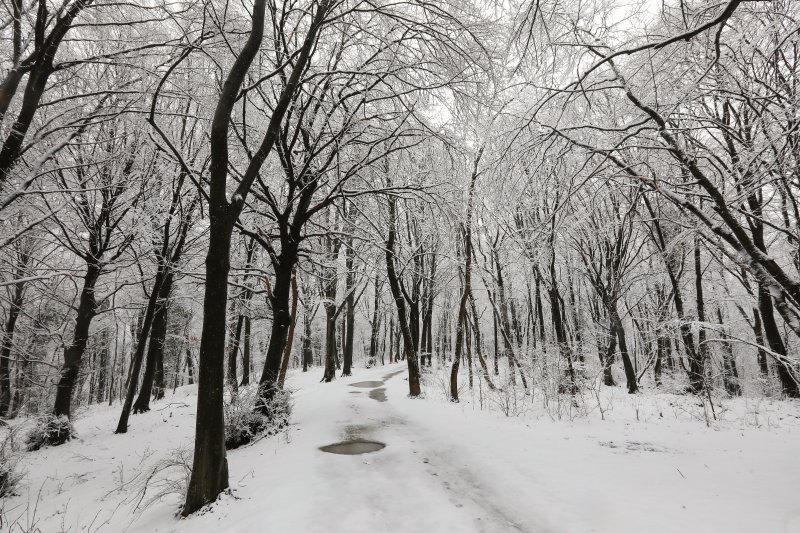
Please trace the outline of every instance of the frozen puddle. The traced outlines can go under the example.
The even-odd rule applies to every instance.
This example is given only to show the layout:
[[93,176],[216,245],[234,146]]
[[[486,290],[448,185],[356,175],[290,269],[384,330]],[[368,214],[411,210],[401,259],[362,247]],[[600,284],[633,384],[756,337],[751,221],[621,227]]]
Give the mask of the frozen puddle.
[[380,442],[360,439],[354,439],[320,447],[319,449],[324,452],[329,453],[345,455],[357,455],[375,452],[385,448],[385,444]]
[[387,398],[385,388],[377,388],[369,391],[369,398],[381,402],[386,402]]
[[350,386],[362,388],[374,388],[379,387],[383,385],[383,381],[364,381],[362,382],[358,382],[350,384]]

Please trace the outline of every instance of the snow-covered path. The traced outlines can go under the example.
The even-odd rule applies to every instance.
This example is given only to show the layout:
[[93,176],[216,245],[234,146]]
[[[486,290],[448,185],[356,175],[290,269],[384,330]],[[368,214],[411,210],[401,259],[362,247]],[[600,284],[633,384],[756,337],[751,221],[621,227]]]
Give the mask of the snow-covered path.
[[[560,420],[539,416],[505,417],[494,410],[482,410],[466,391],[461,405],[442,400],[436,376],[428,376],[426,399],[409,400],[405,368],[403,363],[365,370],[327,384],[318,383],[319,373],[291,372],[288,384],[294,392],[295,407],[289,432],[228,453],[232,491],[202,513],[182,521],[174,517],[181,499],[176,493],[135,512],[137,479],[177,447],[191,449],[194,427],[194,390],[188,386],[154,406],[154,411],[133,417],[128,435],[112,434],[119,407],[96,406],[82,414],[76,425],[81,438],[63,446],[23,455],[23,466],[27,473],[18,497],[2,501],[8,518],[36,512],[28,521],[44,532],[178,532],[191,533],[308,532],[573,532],[800,531],[800,507],[794,495],[800,467],[796,452],[800,431],[800,411],[796,402],[761,402],[748,408],[759,424],[736,421],[708,429],[700,420],[687,420],[678,402],[692,402],[690,397],[629,397],[620,391],[604,421],[596,415]],[[355,437],[386,443],[383,450],[361,455],[335,455],[318,448]],[[352,386],[365,381],[376,381],[368,387]]]
[[[230,467],[233,472],[260,472],[257,478],[236,483],[236,503],[225,501],[214,513],[189,520],[193,527],[218,520],[225,524],[225,531],[257,531],[267,523],[270,531],[324,532],[455,531],[462,532],[545,531],[537,521],[535,505],[514,508],[508,495],[486,487],[495,470],[474,463],[468,451],[455,438],[443,439],[399,407],[407,402],[425,402],[407,399],[407,382],[402,364],[357,373],[357,377],[339,379],[333,384],[305,387],[297,392],[295,415],[297,429],[291,433],[291,444],[266,444],[270,451],[256,452],[260,444],[230,454]],[[320,452],[319,447],[353,438],[369,439],[387,444],[381,451],[360,455],[340,455]],[[351,386],[366,381],[381,381],[383,385],[368,387]],[[143,525],[135,530],[148,531],[151,525]]]

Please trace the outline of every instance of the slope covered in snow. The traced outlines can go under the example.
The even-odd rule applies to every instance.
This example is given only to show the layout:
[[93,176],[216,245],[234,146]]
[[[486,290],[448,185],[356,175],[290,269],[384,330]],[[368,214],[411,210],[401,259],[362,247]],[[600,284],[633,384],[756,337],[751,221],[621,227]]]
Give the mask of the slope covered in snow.
[[[543,405],[543,398],[489,392],[477,379],[472,393],[464,391],[462,404],[447,403],[439,391],[443,372],[426,375],[426,399],[409,400],[403,363],[356,372],[355,376],[321,384],[317,373],[291,373],[288,386],[294,390],[294,419],[288,431],[228,453],[232,490],[204,512],[183,521],[174,515],[182,499],[178,491],[186,469],[180,463],[191,458],[195,401],[193,388],[185,387],[154,405],[154,411],[133,417],[128,435],[112,434],[119,408],[95,407],[81,414],[76,424],[80,438],[60,447],[25,453],[19,463],[25,474],[16,495],[2,501],[4,525],[12,531],[137,532],[215,532],[536,531],[786,531],[800,531],[800,510],[795,487],[800,471],[796,453],[800,427],[798,403],[743,400],[721,402],[714,409],[719,419],[707,425],[695,398],[664,395],[624,395],[622,389],[602,389],[594,410],[581,412],[571,403]],[[321,452],[319,447],[357,437],[385,443],[383,450],[363,455],[339,455]],[[148,476],[163,465],[174,464],[154,475],[143,492]],[[352,384],[373,381],[360,388]]]

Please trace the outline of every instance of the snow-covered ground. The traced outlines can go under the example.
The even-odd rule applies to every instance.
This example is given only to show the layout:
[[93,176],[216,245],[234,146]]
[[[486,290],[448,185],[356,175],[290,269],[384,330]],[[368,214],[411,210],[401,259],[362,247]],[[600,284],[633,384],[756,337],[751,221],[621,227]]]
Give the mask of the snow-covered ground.
[[[645,394],[629,397],[622,388],[599,390],[599,397],[582,399],[578,409],[568,401],[544,404],[544,398],[492,393],[483,386],[463,390],[460,404],[445,401],[442,372],[426,375],[426,399],[409,400],[403,363],[366,370],[328,384],[318,383],[319,373],[291,373],[288,386],[295,391],[293,423],[287,432],[228,453],[232,491],[202,513],[182,521],[174,515],[182,498],[170,490],[163,477],[178,481],[184,475],[180,465],[157,475],[143,495],[144,480],[156,465],[175,458],[191,458],[195,402],[193,387],[184,387],[155,405],[152,412],[132,417],[128,435],[112,434],[120,408],[96,406],[82,413],[76,424],[80,438],[60,447],[22,454],[19,467],[26,473],[15,496],[3,500],[3,530],[54,532],[346,532],[597,531],[800,532],[800,501],[797,497],[797,481],[800,477],[800,403],[741,398],[715,403],[716,420],[706,424],[706,409],[694,397]],[[354,436],[380,441],[387,447],[375,453],[348,456],[324,453],[318,448]],[[363,388],[350,385],[362,381],[383,381],[377,387]]]

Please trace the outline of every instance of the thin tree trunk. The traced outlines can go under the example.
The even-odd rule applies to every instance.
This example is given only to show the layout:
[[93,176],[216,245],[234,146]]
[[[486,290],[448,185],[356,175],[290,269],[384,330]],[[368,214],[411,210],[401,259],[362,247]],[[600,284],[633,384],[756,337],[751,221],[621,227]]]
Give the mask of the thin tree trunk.
[[152,327],[159,298],[166,274],[165,270],[166,266],[162,263],[158,268],[145,312],[135,352],[132,357],[130,372],[128,379],[126,394],[123,406],[115,433],[127,433],[129,417],[132,409],[143,361],[147,339]]
[[134,414],[150,411],[149,404],[153,389],[156,371],[160,360],[163,368],[164,343],[166,338],[169,299],[171,292],[173,278],[171,273],[167,273],[162,283],[152,323],[146,363],[139,394],[132,408]]
[[13,295],[9,305],[9,309],[3,334],[2,343],[0,346],[0,418],[6,415],[11,405],[11,390],[10,359],[17,320],[23,304],[24,296],[25,282],[22,281],[28,261],[28,254],[23,254],[21,264],[18,266],[16,278],[20,281],[15,282]]
[[410,397],[418,397],[421,393],[419,367],[412,337],[407,318],[404,298],[395,268],[396,215],[395,198],[391,195],[388,200],[389,206],[389,231],[386,246],[385,256],[387,267],[387,274],[392,295],[398,311],[397,315],[404,347],[408,370],[409,393]]
[[629,394],[635,394],[638,390],[638,385],[636,377],[636,373],[634,369],[630,358],[626,339],[624,326],[620,317],[616,309],[616,302],[610,306],[609,312],[611,323],[618,340],[620,356],[623,362],[623,367],[625,372],[627,389]]
[[287,337],[285,349],[278,379],[277,386],[279,389],[283,389],[291,355],[294,335],[297,318],[298,289],[297,288],[296,275],[293,273],[291,284],[292,297],[291,312],[291,321]]
[[[233,397],[238,391],[238,365],[239,347],[241,343],[242,336],[245,319],[245,310],[241,309],[237,319],[236,326],[232,342],[229,351],[227,362],[226,382],[231,391]],[[245,305],[241,301],[240,305]]]
[[[467,203],[466,221],[463,227],[464,249],[464,269],[463,288],[457,316],[456,333],[456,351],[450,377],[450,400],[458,403],[458,375],[462,346],[464,342],[464,330],[467,324],[467,306],[471,292],[472,233],[472,218],[474,193],[476,181],[479,174],[478,170],[483,151],[483,146],[477,153],[473,163],[473,168],[469,185]],[[470,366],[470,387],[472,384],[472,371]]]
[[346,264],[346,293],[347,295],[345,305],[345,331],[343,349],[343,363],[342,376],[349,376],[352,374],[353,352],[355,313],[355,296],[353,288],[355,283],[354,260],[354,252],[351,239],[345,248]]
[[244,341],[242,363],[242,376],[241,385],[245,386],[249,385],[250,381],[251,353],[251,316],[245,316],[244,331]]
[[483,353],[479,319],[475,302],[474,296],[470,290],[469,297],[469,301],[473,319],[475,340],[476,352],[482,371],[483,376],[488,386],[491,390],[495,390],[495,387],[490,377],[488,368]]

